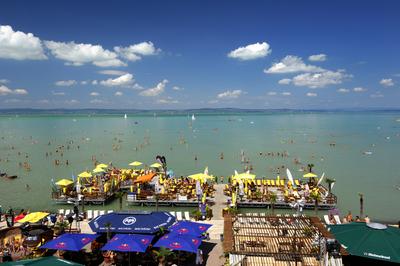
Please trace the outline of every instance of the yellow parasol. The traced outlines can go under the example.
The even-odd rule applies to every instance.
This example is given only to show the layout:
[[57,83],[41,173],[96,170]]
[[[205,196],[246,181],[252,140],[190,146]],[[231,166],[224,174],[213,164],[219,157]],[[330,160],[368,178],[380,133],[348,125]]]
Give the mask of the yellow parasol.
[[81,173],[78,175],[78,177],[83,178],[88,178],[92,177],[92,174],[89,172],[85,171]]
[[196,173],[198,174],[194,174],[187,177],[190,178],[194,180],[198,180],[204,182],[206,182],[208,179],[213,180],[214,178],[214,177],[207,174],[201,173]]
[[241,181],[248,180],[254,180],[256,177],[256,175],[248,173],[240,173],[242,174],[238,174],[234,176],[233,175],[233,179],[238,180],[236,181],[243,180]]
[[27,215],[22,219],[17,222],[22,223],[28,222],[31,223],[35,223],[49,215],[49,213],[43,212],[35,212]]
[[106,171],[102,168],[96,167],[98,168],[96,168],[91,172],[96,173],[103,173]]
[[134,161],[128,164],[131,166],[136,166],[134,167],[142,165],[143,163],[138,161]]
[[161,164],[156,162],[157,163],[152,163],[154,164],[150,165],[150,167],[155,168],[159,168],[163,166]]
[[56,185],[63,186],[68,186],[74,183],[72,182],[74,181],[67,179],[63,179],[59,180],[57,183],[56,181]]
[[102,164],[99,164],[95,167],[98,168],[106,168],[109,166],[107,164],[101,163]]
[[302,176],[305,178],[310,178],[317,177],[317,175],[313,173],[308,173]]

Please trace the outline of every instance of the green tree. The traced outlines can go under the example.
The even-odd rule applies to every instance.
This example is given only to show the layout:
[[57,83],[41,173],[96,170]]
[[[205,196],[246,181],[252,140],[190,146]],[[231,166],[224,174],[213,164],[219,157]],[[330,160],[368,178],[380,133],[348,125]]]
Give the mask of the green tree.
[[311,174],[313,167],[314,169],[314,164],[311,163],[307,165],[309,171]]
[[314,201],[315,215],[318,216],[318,204],[321,200],[321,196],[319,192],[315,191],[312,191],[310,194],[310,196]]
[[274,210],[275,204],[277,200],[277,194],[272,192],[271,193],[269,199],[270,199],[271,207],[272,215],[274,215]]
[[359,195],[360,209],[360,219],[364,218],[363,217],[364,211],[364,197],[363,193],[359,192],[358,195]]
[[122,210],[123,206],[123,200],[124,192],[120,190],[121,191],[116,192],[115,194],[116,198],[120,199],[119,200],[119,207],[120,211]]
[[336,182],[336,180],[332,178],[326,178],[325,181],[327,184],[328,186],[328,190],[330,196],[331,193],[331,188],[332,184]]
[[174,257],[175,255],[172,251],[164,247],[162,247],[158,250],[153,250],[153,252],[157,261],[159,266],[165,266],[168,258],[170,257]]

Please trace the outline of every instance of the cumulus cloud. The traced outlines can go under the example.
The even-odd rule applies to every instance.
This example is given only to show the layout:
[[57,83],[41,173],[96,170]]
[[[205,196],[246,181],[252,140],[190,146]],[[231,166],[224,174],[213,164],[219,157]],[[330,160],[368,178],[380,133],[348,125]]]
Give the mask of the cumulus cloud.
[[8,79],[0,79],[0,84],[6,84],[10,82]]
[[81,83],[80,81],[81,85],[86,85],[90,82],[88,81],[81,81]]
[[227,91],[220,93],[217,96],[217,98],[222,99],[235,99],[241,96],[244,92],[241,90],[227,90]]
[[164,79],[164,80],[157,84],[156,87],[144,90],[139,93],[139,95],[147,97],[154,97],[159,95],[163,93],[165,89],[165,87],[168,82],[168,80]]
[[291,96],[291,92],[282,92],[281,94],[284,96]]
[[124,94],[120,91],[117,91],[117,93],[116,91],[114,95],[117,96],[121,96]]
[[266,42],[261,42],[263,43],[256,42],[258,43],[250,44],[244,47],[240,47],[228,53],[228,57],[245,61],[246,60],[251,60],[265,57],[266,56],[271,53],[270,45]]
[[345,88],[341,88],[337,90],[337,92],[342,93],[349,93],[350,91],[350,90]]
[[272,65],[269,69],[264,69],[264,72],[268,74],[280,74],[285,73],[306,72],[320,72],[325,71],[325,70],[319,67],[312,65],[308,65],[304,63],[301,57],[290,55],[285,56],[280,62],[274,63]]
[[394,86],[394,81],[390,78],[385,78],[387,79],[382,79],[380,82],[380,84],[386,87]]
[[327,55],[325,54],[315,54],[317,55],[312,55],[308,57],[309,62],[310,61],[319,62],[326,61],[327,57]]
[[52,95],[57,96],[65,96],[65,92],[57,92],[53,91],[52,94]]
[[100,81],[100,84],[104,86],[111,87],[116,87],[120,86],[123,87],[127,87],[131,86],[134,82],[133,75],[128,73],[126,74],[125,74],[113,79],[111,78],[106,80]]
[[101,67],[111,67],[126,66],[126,64],[119,59],[116,53],[103,48],[101,45],[97,45],[78,43],[72,42],[64,43],[66,42],[44,41],[46,47],[51,51],[52,55],[59,59],[66,61],[68,65],[80,66],[89,63]]
[[309,97],[317,97],[317,93],[308,92],[307,94],[306,92],[306,96]]
[[95,97],[101,95],[97,92],[91,92],[90,95],[91,96]]
[[287,78],[283,79],[282,79],[278,81],[278,84],[285,85],[287,85],[291,83],[291,79]]
[[127,72],[118,70],[102,70],[97,72],[100,74],[109,75],[121,76],[127,74]]
[[28,93],[28,91],[24,89],[14,89],[14,90],[9,88],[4,85],[0,85],[0,96],[13,95],[27,95]]
[[267,95],[272,96],[278,95],[277,94],[277,92],[273,91],[271,91],[267,93]]
[[36,37],[31,33],[26,33],[19,31],[14,31],[11,26],[6,25],[4,26],[0,26],[0,58],[8,59],[21,60],[41,60],[48,59],[44,52],[41,40],[37,37]]
[[123,58],[130,61],[136,61],[140,60],[144,56],[156,55],[157,54],[161,51],[160,49],[156,48],[152,42],[142,42],[137,44],[131,45],[127,47],[122,47],[118,46],[114,47],[114,51],[116,52]]
[[77,81],[75,80],[63,80],[55,82],[55,85],[58,86],[63,86],[67,87],[76,85],[77,83]]
[[352,91],[357,92],[364,92],[368,90],[362,87],[356,87],[352,89],[354,90]]
[[183,91],[184,89],[184,88],[176,86],[174,86],[173,85],[172,90],[177,91]]
[[98,85],[98,81],[96,80],[94,80],[90,83],[93,85]]
[[305,86],[311,88],[321,88],[329,85],[340,84],[342,83],[344,79],[351,77],[351,75],[346,74],[344,71],[340,70],[338,71],[326,71],[318,73],[306,73],[295,76],[292,80],[292,83],[296,86]]

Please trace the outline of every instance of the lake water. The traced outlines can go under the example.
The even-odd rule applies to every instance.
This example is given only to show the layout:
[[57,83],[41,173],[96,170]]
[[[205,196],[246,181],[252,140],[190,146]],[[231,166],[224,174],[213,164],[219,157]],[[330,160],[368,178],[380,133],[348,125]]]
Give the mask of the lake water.
[[[365,199],[365,213],[373,219],[396,221],[400,218],[397,204],[400,199],[400,174],[399,170],[400,144],[400,113],[392,112],[363,112],[267,113],[197,114],[194,122],[190,115],[147,115],[133,114],[124,119],[122,115],[60,115],[0,116],[0,171],[18,175],[18,179],[12,180],[0,179],[0,204],[6,209],[9,205],[34,210],[56,208],[50,199],[50,179],[70,178],[84,170],[93,170],[92,155],[99,161],[106,163],[112,162],[116,167],[128,167],[129,162],[136,160],[149,164],[155,162],[155,156],[159,154],[166,156],[168,167],[177,175],[187,175],[203,171],[207,165],[211,174],[227,176],[233,174],[234,170],[242,171],[245,165],[241,163],[241,150],[245,154],[257,175],[276,179],[275,169],[280,166],[288,166],[295,178],[301,178],[300,165],[293,163],[296,157],[302,164],[313,163],[315,172],[336,179],[333,191],[339,198],[338,206],[342,213],[352,210],[353,214],[358,214],[359,207],[358,192],[363,192]],[[268,152],[287,152],[288,157],[264,156]],[[63,156],[55,151],[60,144],[65,146]],[[28,162],[32,169],[28,171],[18,165]],[[60,160],[61,165],[55,166],[54,159]],[[336,147],[331,147],[329,143],[336,143]],[[111,206],[117,206],[118,202],[113,202]],[[46,157],[46,152],[53,154]],[[69,160],[69,166],[64,163]],[[27,183],[31,189],[26,188]]]

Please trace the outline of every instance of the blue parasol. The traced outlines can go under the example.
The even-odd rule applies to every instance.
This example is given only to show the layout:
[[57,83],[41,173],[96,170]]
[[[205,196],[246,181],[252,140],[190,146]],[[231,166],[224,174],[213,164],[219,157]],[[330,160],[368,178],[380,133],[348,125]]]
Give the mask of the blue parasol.
[[168,229],[171,233],[173,233],[181,235],[187,235],[200,236],[208,230],[212,225],[210,224],[200,223],[188,221],[179,221]]
[[154,246],[155,247],[164,247],[173,250],[180,250],[189,252],[193,253],[197,253],[198,248],[200,245],[202,240],[198,237],[191,235],[181,235],[173,233],[169,233],[160,238]]
[[90,243],[98,237],[98,235],[96,234],[73,234],[67,233],[62,235],[57,238],[50,241],[41,246],[40,248],[49,249],[62,250],[75,251],[79,251],[85,246]]
[[132,234],[117,234],[101,249],[104,250],[109,250],[125,252],[145,252],[147,248],[150,244],[153,238],[154,237],[150,235]]
[[88,223],[91,228],[93,232],[104,233],[108,231],[115,233],[124,233],[147,234],[154,234],[158,232],[161,227],[167,228],[173,224],[176,220],[174,216],[167,212],[148,212],[144,211],[140,212],[121,212],[111,213],[99,216]]

